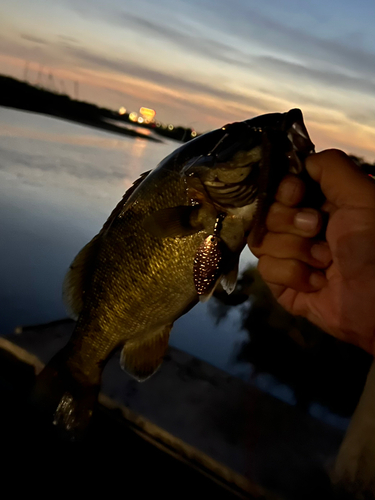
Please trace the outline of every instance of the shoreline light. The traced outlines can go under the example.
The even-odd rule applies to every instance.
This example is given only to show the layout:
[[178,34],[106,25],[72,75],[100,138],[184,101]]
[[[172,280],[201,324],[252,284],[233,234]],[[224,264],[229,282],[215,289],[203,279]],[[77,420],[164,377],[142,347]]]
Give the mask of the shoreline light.
[[143,107],[141,107],[139,111],[140,114],[146,122],[147,119],[150,123],[153,120],[156,114],[156,112],[154,109]]

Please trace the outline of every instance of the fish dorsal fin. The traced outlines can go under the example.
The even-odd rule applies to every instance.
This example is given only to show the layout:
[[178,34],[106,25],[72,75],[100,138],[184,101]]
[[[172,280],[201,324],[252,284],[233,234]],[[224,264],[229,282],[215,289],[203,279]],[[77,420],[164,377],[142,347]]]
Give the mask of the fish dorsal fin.
[[120,360],[121,368],[133,377],[140,382],[145,380],[154,374],[161,364],[167,348],[172,325],[167,325],[154,332],[149,334],[146,339],[131,341],[125,344],[122,350]]
[[109,229],[113,222],[121,213],[126,203],[135,190],[136,190],[145,179],[151,171],[150,169],[149,171],[143,172],[138,179],[134,181],[132,185],[127,190],[119,202],[113,210],[109,217],[103,226],[102,231],[98,234],[101,234]]
[[84,302],[84,295],[89,286],[100,242],[100,235],[96,235],[89,243],[85,245],[75,258],[70,266],[63,283],[63,300],[69,316],[73,319],[77,320],[82,310]]
[[71,318],[77,320],[81,312],[83,307],[85,290],[89,287],[92,274],[101,239],[103,235],[110,227],[112,223],[121,212],[126,202],[132,194],[143,181],[151,171],[148,171],[141,174],[140,176],[126,192],[121,200],[115,208],[101,230],[78,254],[73,261],[65,277],[63,284],[63,300],[68,313]]

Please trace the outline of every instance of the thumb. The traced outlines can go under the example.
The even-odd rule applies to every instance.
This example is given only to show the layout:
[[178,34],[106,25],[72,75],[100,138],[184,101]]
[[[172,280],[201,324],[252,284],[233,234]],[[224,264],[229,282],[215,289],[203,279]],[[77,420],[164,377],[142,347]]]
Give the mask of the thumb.
[[361,208],[375,207],[375,183],[342,151],[332,149],[311,155],[306,160],[306,168],[311,178],[319,183],[322,191],[327,200],[338,207],[345,206],[349,206]]

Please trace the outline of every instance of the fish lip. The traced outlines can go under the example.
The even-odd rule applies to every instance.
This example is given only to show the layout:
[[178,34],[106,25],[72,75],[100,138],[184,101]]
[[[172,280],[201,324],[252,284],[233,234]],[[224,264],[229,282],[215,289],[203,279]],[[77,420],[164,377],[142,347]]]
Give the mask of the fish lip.
[[310,138],[306,127],[304,121],[303,116],[301,110],[297,109],[293,109],[286,113],[285,120],[284,129],[287,134],[288,138],[293,145],[294,149],[298,150],[302,152],[309,153],[313,151],[315,147]]
[[315,147],[310,138],[304,122],[302,112],[298,109],[293,109],[286,113],[285,120],[285,130],[289,141],[291,145],[291,147],[287,154],[289,165],[289,172],[295,174],[300,174],[305,169],[304,165],[304,161],[306,157],[315,152]]

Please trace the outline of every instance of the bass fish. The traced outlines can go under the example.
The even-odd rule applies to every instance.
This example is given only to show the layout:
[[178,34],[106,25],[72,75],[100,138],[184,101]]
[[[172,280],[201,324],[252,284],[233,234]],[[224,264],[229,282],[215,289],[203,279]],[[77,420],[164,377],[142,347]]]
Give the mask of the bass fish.
[[79,253],[71,264],[63,285],[63,298],[70,314],[77,322],[71,338],[65,348],[55,355],[39,376],[34,391],[34,396],[60,430],[73,438],[87,427],[97,399],[104,364],[114,351],[121,349],[121,367],[139,381],[147,380],[162,363],[174,321],[191,309],[200,300],[208,300],[219,283],[230,294],[236,284],[239,258],[251,232],[254,244],[260,244],[265,232],[265,218],[281,179],[289,172],[299,174],[303,171],[305,158],[315,150],[305,127],[301,111],[295,108],[286,113],[269,114],[224,126],[220,129],[204,134],[185,144],[168,156],[153,170],[142,174],[120,201],[99,233]]

